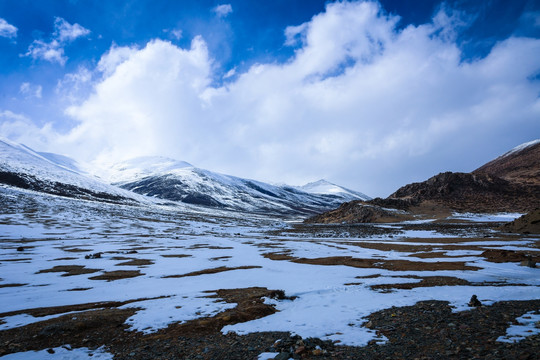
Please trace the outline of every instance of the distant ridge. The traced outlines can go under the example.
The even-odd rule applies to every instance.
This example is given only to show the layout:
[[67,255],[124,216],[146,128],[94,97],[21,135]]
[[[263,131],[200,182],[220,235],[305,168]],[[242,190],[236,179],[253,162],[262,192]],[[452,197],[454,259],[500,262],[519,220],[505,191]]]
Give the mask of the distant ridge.
[[160,157],[143,157],[125,161],[111,167],[109,179],[113,180],[115,185],[142,195],[163,199],[210,207],[261,213],[296,214],[311,214],[331,209],[345,202],[357,199],[370,199],[365,194],[341,187],[323,180],[300,187],[295,187],[287,185],[273,185],[258,181],[217,173],[207,170],[198,168],[186,162]]

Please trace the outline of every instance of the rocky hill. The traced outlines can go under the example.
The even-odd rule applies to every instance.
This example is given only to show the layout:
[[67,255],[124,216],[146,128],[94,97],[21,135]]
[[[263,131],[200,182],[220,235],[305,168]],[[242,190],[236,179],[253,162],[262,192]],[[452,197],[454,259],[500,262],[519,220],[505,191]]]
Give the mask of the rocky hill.
[[521,145],[470,173],[457,173],[447,172],[436,175],[423,182],[409,184],[402,187],[385,199],[378,198],[368,201],[355,201],[344,204],[339,208],[307,220],[307,222],[334,223],[385,222],[402,221],[417,217],[441,217],[452,212],[492,213],[503,212],[528,212],[540,207],[540,139]]
[[527,234],[528,233],[536,234],[540,234],[540,207],[528,213],[513,221],[502,226],[499,230],[510,232]]
[[503,155],[475,170],[472,174],[494,175],[511,182],[529,185],[540,185],[540,139],[520,145]]

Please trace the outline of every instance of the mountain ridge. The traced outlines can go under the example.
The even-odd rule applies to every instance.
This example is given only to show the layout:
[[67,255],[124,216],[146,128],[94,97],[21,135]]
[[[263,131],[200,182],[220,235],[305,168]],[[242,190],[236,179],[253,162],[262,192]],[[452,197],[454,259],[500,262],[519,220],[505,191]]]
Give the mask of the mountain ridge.
[[[317,213],[324,209],[328,210],[346,201],[350,201],[354,199],[369,199],[367,195],[324,181],[324,183],[330,191],[325,192],[320,189],[298,187],[287,185],[273,185],[255,180],[242,178],[218,173],[196,167],[188,163],[164,158],[156,158],[164,161],[163,166],[154,166],[154,162],[149,157],[132,159],[111,168],[113,173],[111,177],[117,180],[114,184],[131,191],[144,195],[174,201],[178,201],[198,205],[228,209],[240,210],[244,209],[253,212],[303,213]],[[318,185],[323,184],[320,179]],[[175,161],[178,166],[174,167]]]
[[76,161],[66,156],[50,153],[38,152],[24,145],[15,143],[6,139],[0,139],[0,184],[56,195],[90,200],[123,203],[173,202],[228,210],[292,215],[311,214],[331,209],[346,201],[354,199],[370,199],[363,194],[326,182],[324,183],[333,191],[326,193],[305,191],[300,187],[285,185],[276,186],[258,181],[217,173],[196,167],[189,163],[164,157],[149,156],[132,159],[119,163],[100,173],[101,177],[95,176],[82,169]]

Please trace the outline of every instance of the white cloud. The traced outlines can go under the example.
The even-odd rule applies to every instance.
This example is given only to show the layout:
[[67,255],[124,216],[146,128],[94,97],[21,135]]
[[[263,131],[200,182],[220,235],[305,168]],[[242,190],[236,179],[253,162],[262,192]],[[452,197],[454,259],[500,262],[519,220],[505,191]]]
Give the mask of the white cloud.
[[223,77],[223,79],[227,79],[233,77],[236,73],[236,68],[233,68],[229,70]]
[[21,94],[22,94],[27,98],[32,98],[34,97],[40,99],[42,98],[42,86],[40,85],[35,85],[35,86],[27,82],[23,82],[25,83],[22,83],[19,90]]
[[229,15],[229,14],[233,12],[232,6],[229,4],[221,4],[212,9],[213,13],[214,11],[218,17],[225,17]]
[[64,55],[64,47],[69,43],[80,37],[88,35],[91,32],[77,23],[72,25],[63,19],[57,17],[55,20],[55,29],[49,41],[35,40],[31,43],[25,56],[29,56],[35,59],[42,59],[51,62],[55,62],[64,65],[68,58]]
[[54,38],[61,43],[67,43],[73,41],[78,38],[88,35],[90,31],[78,24],[74,24],[72,25],[62,18],[56,17],[55,20],[55,30],[53,34],[53,38]]
[[303,23],[303,24],[296,26],[288,26],[285,30],[285,34],[286,38],[285,45],[290,46],[294,46],[301,42],[305,42],[305,36],[307,31],[308,25],[308,23]]
[[179,40],[182,38],[183,32],[181,29],[164,29],[163,32],[168,33],[172,39],[173,38]]
[[60,95],[61,99],[66,101],[71,104],[81,102],[86,99],[91,90],[93,76],[92,72],[85,67],[80,66],[76,72],[67,74],[61,79],[57,83],[55,90],[56,94]]
[[[14,113],[5,109],[4,111],[0,111],[0,136],[24,144],[41,151],[51,151],[53,145],[57,143],[58,135],[52,127],[52,124],[48,123],[41,127],[36,126],[32,121],[23,115]],[[58,148],[53,150],[59,150]]]
[[0,37],[13,38],[17,36],[17,31],[18,31],[17,27],[14,26],[8,23],[5,19],[1,18],[0,19]]
[[219,88],[211,87],[214,65],[202,38],[194,38],[190,49],[181,49],[169,42],[154,40],[142,48],[114,47],[104,55],[97,67],[104,75],[85,102],[66,111],[80,124],[58,141],[70,146],[74,155],[98,162],[117,161],[136,156],[157,154],[175,157],[212,170],[269,181],[299,183],[324,177],[372,195],[386,195],[407,182],[423,180],[439,171],[452,170],[468,171],[517,144],[540,135],[540,83],[530,78],[539,72],[540,39],[512,37],[496,45],[486,58],[463,63],[460,51],[450,34],[464,24],[439,13],[431,23],[395,30],[398,18],[385,15],[375,2],[337,2],[327,5],[326,12],[289,31],[291,38],[301,36],[301,44],[291,59],[283,64],[257,64]]

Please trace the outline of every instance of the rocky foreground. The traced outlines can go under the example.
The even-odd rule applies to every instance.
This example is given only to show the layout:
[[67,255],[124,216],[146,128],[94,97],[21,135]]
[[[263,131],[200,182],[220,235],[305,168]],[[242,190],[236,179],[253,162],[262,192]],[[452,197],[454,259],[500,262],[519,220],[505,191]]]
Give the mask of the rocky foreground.
[[[193,359],[254,360],[264,353],[268,353],[269,358],[280,360],[291,359],[524,359],[536,359],[540,349],[540,335],[534,335],[517,342],[500,342],[498,337],[504,337],[508,326],[525,313],[540,310],[540,300],[499,302],[489,306],[478,306],[469,311],[453,313],[447,302],[435,301],[420,302],[413,306],[389,308],[367,316],[366,326],[389,340],[383,343],[374,341],[364,347],[352,347],[314,338],[303,338],[280,332],[263,332],[241,336],[231,333],[225,335],[221,334],[217,325],[219,319],[204,319],[149,336],[143,336],[139,333],[128,332],[124,322],[133,310],[122,310],[112,307],[100,310],[80,313],[75,320],[69,316],[14,330],[0,332],[0,356],[8,353],[49,348],[49,353],[54,353],[56,348],[68,343],[70,348],[83,347],[98,348],[105,344],[107,350],[113,354],[115,359]],[[246,318],[257,315],[261,302],[257,297],[250,297],[248,290],[244,301],[251,300],[258,305],[246,309],[242,303],[236,311]]]

